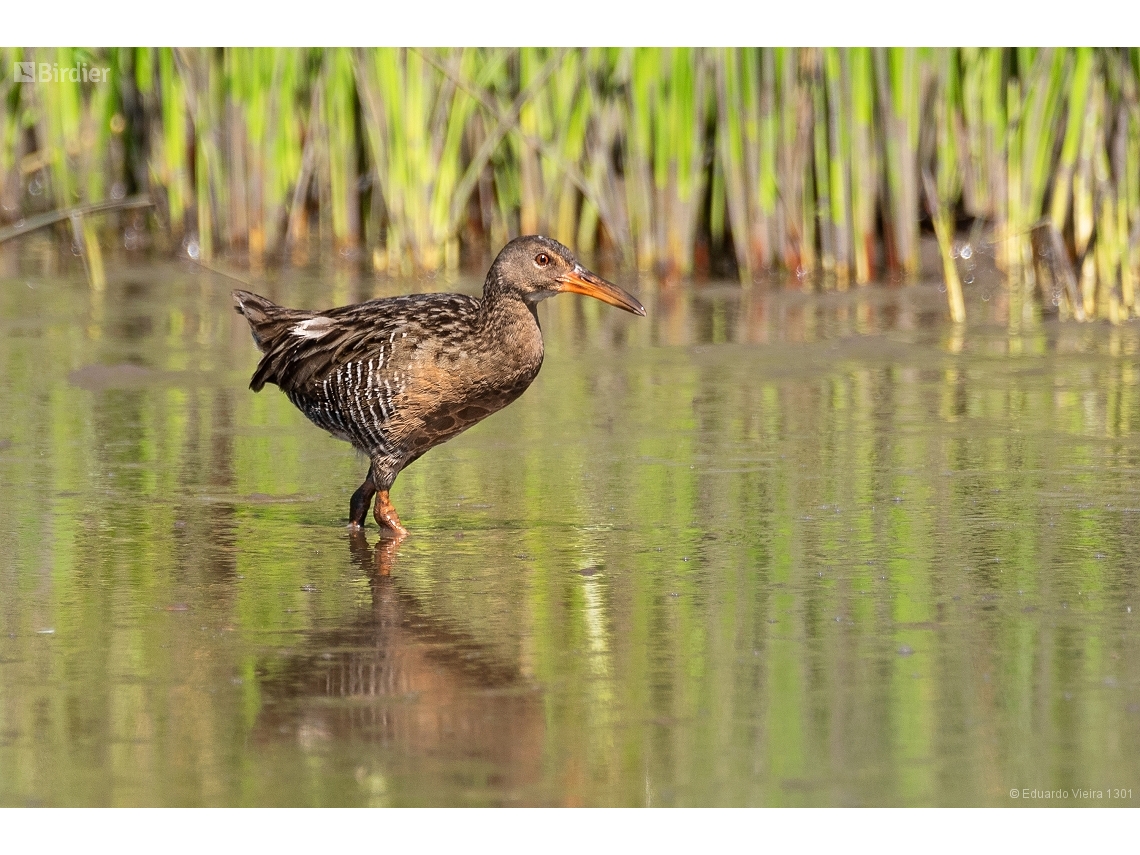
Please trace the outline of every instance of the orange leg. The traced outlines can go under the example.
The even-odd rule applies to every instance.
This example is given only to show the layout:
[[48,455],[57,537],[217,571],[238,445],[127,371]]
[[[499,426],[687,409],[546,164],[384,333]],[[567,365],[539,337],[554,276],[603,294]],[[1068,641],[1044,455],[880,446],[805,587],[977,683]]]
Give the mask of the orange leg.
[[388,490],[380,490],[376,499],[374,511],[374,516],[381,529],[388,529],[398,537],[402,537],[407,534],[407,530],[401,523],[394,507],[391,503]]

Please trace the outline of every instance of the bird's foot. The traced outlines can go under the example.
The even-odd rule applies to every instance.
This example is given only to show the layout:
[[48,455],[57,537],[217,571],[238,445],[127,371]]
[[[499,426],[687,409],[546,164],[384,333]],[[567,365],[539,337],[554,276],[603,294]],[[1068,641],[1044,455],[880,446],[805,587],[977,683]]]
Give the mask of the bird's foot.
[[388,490],[381,490],[376,500],[374,511],[374,516],[381,529],[381,534],[401,539],[408,534],[407,530],[401,523],[394,507],[389,498]]

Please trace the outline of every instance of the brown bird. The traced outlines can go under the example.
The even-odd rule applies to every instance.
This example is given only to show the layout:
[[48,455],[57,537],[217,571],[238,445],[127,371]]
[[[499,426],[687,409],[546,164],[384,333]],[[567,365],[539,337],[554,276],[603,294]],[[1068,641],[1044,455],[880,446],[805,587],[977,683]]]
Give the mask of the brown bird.
[[249,385],[256,393],[267,383],[275,383],[312,422],[365,453],[372,461],[366,478],[350,500],[350,527],[362,526],[374,495],[376,522],[397,535],[406,533],[388,495],[398,473],[433,447],[448,440],[517,399],[535,379],[543,360],[544,348],[536,311],[538,302],[563,291],[584,294],[644,317],[645,309],[632,295],[581,266],[567,247],[545,236],[527,236],[514,239],[501,250],[486,276],[482,300],[463,295],[435,293],[380,299],[320,312],[285,308],[248,291],[234,290],[235,309],[249,321],[255,343],[264,354]]

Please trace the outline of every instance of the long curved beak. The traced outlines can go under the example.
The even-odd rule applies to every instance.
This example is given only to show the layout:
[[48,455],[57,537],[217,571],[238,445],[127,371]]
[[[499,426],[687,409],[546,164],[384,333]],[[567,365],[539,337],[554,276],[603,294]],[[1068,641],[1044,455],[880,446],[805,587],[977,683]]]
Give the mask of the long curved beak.
[[646,310],[640,302],[624,290],[587,270],[580,265],[576,265],[572,271],[559,278],[560,291],[584,294],[637,315],[646,316]]

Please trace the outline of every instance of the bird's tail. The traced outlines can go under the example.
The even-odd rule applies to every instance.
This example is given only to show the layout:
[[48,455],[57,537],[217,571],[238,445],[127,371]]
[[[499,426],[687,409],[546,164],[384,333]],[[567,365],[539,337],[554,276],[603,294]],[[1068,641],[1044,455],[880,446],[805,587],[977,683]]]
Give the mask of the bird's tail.
[[232,292],[235,311],[244,316],[250,326],[254,342],[263,353],[268,351],[276,339],[293,325],[311,317],[312,313],[283,307],[276,304],[266,298],[248,291],[238,289]]

